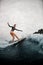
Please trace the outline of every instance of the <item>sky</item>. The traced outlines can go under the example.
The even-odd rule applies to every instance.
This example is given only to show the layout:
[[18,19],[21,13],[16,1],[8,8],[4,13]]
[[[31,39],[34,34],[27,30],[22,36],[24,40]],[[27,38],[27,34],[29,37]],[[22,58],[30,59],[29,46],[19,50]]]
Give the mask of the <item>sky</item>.
[[14,23],[18,24],[16,25],[18,29],[24,30],[22,31],[24,32],[19,32],[15,31],[15,32],[19,37],[23,36],[21,37],[31,34],[41,28],[43,28],[43,0],[0,0],[0,37],[5,38],[10,38],[10,33],[9,35],[10,29],[7,24],[8,21],[10,25],[14,25]]

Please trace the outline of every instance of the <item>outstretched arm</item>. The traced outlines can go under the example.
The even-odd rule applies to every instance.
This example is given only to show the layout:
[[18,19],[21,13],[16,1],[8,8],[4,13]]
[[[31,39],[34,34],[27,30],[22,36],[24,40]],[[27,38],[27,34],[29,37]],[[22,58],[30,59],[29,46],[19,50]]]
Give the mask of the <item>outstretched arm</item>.
[[23,32],[21,31],[23,30],[16,29],[15,30]]
[[13,27],[8,24],[10,23],[7,23],[9,27]]

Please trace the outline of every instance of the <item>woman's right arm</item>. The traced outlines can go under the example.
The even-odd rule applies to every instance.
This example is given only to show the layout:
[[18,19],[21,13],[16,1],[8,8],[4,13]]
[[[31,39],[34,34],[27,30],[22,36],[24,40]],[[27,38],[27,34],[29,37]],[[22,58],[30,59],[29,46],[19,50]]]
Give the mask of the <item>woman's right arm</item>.
[[7,23],[9,27],[11,27],[13,27],[9,25],[11,24]]

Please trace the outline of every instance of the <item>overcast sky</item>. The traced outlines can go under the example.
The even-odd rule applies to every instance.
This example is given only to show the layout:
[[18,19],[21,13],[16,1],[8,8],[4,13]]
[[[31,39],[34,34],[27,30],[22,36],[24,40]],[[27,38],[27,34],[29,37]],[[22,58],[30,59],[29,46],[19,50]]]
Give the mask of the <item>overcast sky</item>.
[[24,30],[23,31],[23,33],[17,32],[19,33],[15,32],[19,35],[23,35],[26,34],[27,35],[33,33],[33,32],[39,30],[37,29],[43,28],[43,0],[0,0],[0,38],[1,36],[4,37],[8,37],[9,35],[10,28],[8,27],[7,22],[9,22],[11,26],[12,25],[15,23],[17,24],[17,28],[20,29]]

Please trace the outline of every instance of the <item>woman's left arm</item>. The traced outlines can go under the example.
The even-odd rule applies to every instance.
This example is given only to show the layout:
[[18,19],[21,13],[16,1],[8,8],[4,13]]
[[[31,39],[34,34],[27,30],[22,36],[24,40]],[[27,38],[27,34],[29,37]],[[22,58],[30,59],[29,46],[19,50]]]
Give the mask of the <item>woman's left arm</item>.
[[15,30],[23,32],[21,31],[23,30],[16,29]]

